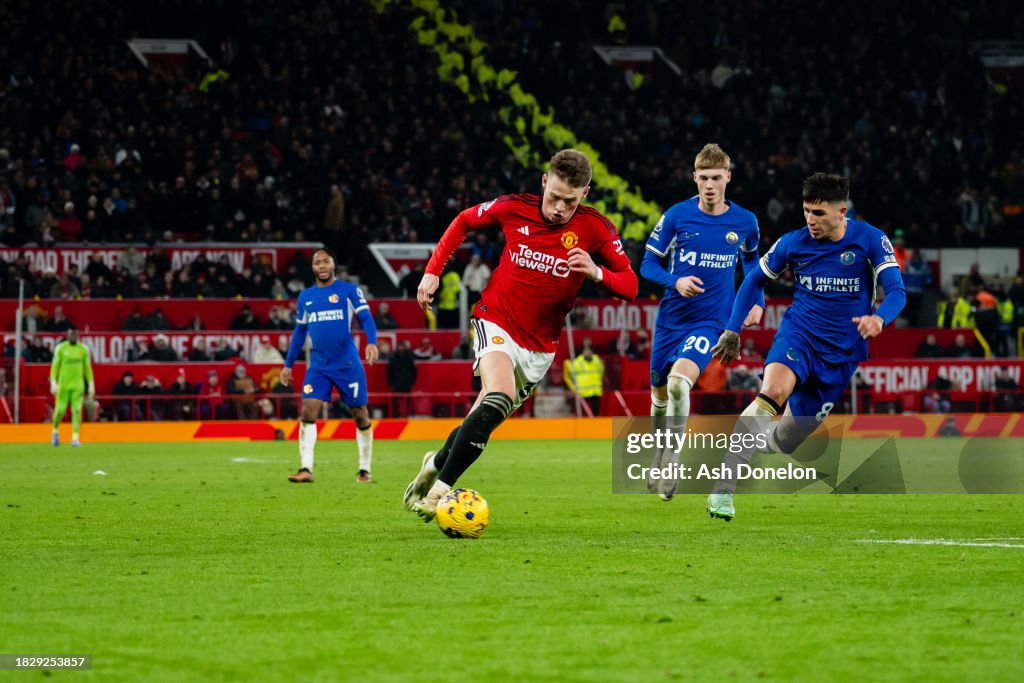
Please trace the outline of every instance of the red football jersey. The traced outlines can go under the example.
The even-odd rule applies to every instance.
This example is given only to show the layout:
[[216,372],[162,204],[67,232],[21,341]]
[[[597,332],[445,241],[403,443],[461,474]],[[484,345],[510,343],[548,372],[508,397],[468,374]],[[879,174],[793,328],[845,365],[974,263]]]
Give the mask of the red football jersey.
[[568,250],[579,247],[590,253],[598,267],[603,265],[604,283],[617,295],[631,300],[636,294],[638,281],[631,268],[615,226],[596,210],[580,205],[569,221],[562,225],[552,225],[542,217],[540,196],[527,194],[502,196],[461,212],[444,235],[425,271],[439,276],[453,252],[471,230],[500,226],[507,242],[498,264],[474,311],[476,317],[495,323],[505,329],[520,346],[533,351],[552,352],[556,350],[566,315],[572,310],[586,275],[570,270],[567,259]]

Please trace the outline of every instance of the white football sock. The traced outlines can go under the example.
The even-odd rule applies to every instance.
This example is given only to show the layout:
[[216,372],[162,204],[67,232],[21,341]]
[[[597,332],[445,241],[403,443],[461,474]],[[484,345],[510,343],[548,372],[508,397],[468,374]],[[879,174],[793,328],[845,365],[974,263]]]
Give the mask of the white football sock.
[[301,463],[301,467],[312,471],[313,467],[315,446],[317,439],[317,427],[316,423],[312,423],[300,422],[299,437],[299,450]]
[[653,417],[665,416],[667,408],[667,400],[662,400],[657,398],[652,395],[651,400],[651,404],[650,415]]
[[373,430],[372,425],[365,430],[357,428],[356,436],[359,458],[359,470],[371,471],[373,436]]
[[435,481],[435,482],[425,498],[433,499],[435,501],[439,500],[451,490],[452,486],[439,480]]
[[[733,438],[737,435],[765,435],[770,427],[772,418],[776,416],[777,412],[776,408],[768,404],[760,395],[742,411],[729,442],[739,441]],[[737,452],[730,451],[723,459],[723,464],[733,476],[729,478],[720,479],[716,485],[716,491],[723,491],[734,492],[736,487],[736,475],[739,464],[749,464],[755,450],[759,450],[756,439],[747,447],[743,447]]]

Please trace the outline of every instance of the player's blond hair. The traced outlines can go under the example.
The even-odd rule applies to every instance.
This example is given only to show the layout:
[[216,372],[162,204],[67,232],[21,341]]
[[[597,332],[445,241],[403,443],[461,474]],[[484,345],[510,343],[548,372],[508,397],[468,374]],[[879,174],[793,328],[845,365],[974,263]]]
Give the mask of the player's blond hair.
[[704,146],[697,155],[694,164],[694,169],[698,170],[716,168],[730,169],[731,160],[728,154],[716,143],[709,143]]
[[557,176],[571,187],[576,188],[583,188],[588,186],[592,177],[592,168],[588,158],[584,153],[574,149],[564,149],[555,154],[549,162],[549,174]]

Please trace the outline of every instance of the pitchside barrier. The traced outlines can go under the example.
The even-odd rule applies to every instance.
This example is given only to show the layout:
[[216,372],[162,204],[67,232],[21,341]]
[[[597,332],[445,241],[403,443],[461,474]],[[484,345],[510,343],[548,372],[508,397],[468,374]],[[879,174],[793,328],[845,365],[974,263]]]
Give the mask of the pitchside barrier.
[[[990,438],[1011,439],[1024,438],[1024,416],[1017,414],[954,414],[950,415],[832,415],[825,426],[828,431],[841,429],[843,438],[929,438],[950,435],[966,438]],[[87,444],[128,442],[149,443],[205,441],[264,441],[280,439],[295,440],[298,434],[298,422],[294,420],[267,420],[263,421],[199,421],[115,423],[89,423],[82,427],[82,438]],[[500,426],[493,436],[497,439],[516,440],[547,439],[553,440],[606,439],[610,443],[616,435],[615,426],[621,431],[631,420],[598,417],[592,418],[512,419]],[[443,441],[460,420],[449,418],[418,420],[375,420],[374,439]],[[49,424],[0,425],[0,444],[49,443],[51,428]],[[355,438],[355,425],[351,419],[321,421],[318,425],[319,439],[349,440]],[[69,440],[71,426],[66,421],[61,427],[62,440]],[[736,416],[718,416],[719,422],[732,424]]]

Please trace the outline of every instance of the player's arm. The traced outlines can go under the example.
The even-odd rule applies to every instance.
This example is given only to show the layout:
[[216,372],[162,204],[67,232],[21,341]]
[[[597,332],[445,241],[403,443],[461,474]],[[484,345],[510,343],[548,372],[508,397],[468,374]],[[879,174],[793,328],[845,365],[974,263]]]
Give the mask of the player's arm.
[[377,346],[377,332],[376,325],[367,302],[360,288],[356,288],[350,296],[350,301],[353,307],[355,313],[366,336],[367,340],[365,351],[365,358],[371,365],[377,361],[379,357],[379,350]]
[[595,282],[602,283],[613,295],[626,300],[633,300],[638,293],[639,281],[622,246],[621,240],[615,232],[612,239],[607,240],[599,247],[597,254],[605,265],[599,266],[595,264],[590,254],[579,247],[575,247],[568,252],[568,263],[571,271],[584,273]]
[[[752,272],[759,270],[759,258],[757,249],[759,242],[759,232],[755,220],[753,232],[740,248],[740,257],[745,279]],[[744,328],[760,323],[765,305],[765,298],[762,289],[757,301],[749,311],[744,323]]]
[[653,230],[646,244],[644,256],[641,262],[640,275],[646,279],[662,286],[667,290],[676,289],[680,295],[687,298],[703,292],[701,280],[695,276],[680,277],[673,274],[665,268],[665,261],[671,249],[674,238],[674,229],[671,225],[666,229],[666,215],[663,215]]
[[776,279],[788,266],[787,243],[785,236],[779,239],[768,253],[758,261],[758,267],[748,273],[737,293],[731,315],[725,330],[711,351],[713,356],[720,356],[723,365],[727,365],[739,357],[740,341],[739,333],[753,306],[763,299],[763,290],[768,281]]
[[427,265],[417,292],[417,299],[421,307],[425,310],[429,308],[440,282],[439,278],[454,252],[465,240],[471,231],[499,225],[504,212],[505,202],[500,198],[475,206],[460,212],[450,224],[438,243]]
[[82,345],[84,356],[84,374],[85,378],[89,384],[88,395],[92,399],[95,395],[95,384],[93,371],[91,365],[90,354],[88,348],[83,343]]
[[892,322],[903,309],[906,303],[906,292],[900,270],[896,263],[883,262],[875,271],[878,281],[882,286],[886,296],[873,315],[854,317],[851,322],[856,323],[861,336],[866,339],[874,338],[880,334],[884,326]]
[[296,320],[296,325],[292,335],[284,365],[279,377],[281,384],[286,386],[291,384],[292,368],[297,360],[307,337],[308,329],[308,313],[305,309],[303,298],[300,296],[297,302],[298,313]]
[[56,395],[59,390],[59,385],[58,380],[63,359],[64,346],[61,342],[55,350],[51,364],[50,379],[50,391],[52,395]]

